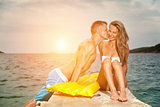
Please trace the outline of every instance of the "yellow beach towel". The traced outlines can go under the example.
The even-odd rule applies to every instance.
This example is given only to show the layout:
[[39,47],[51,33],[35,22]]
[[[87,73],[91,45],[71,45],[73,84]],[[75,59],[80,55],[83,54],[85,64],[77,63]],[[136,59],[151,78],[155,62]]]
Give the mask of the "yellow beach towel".
[[49,91],[57,91],[67,94],[74,96],[83,96],[92,97],[96,91],[98,91],[100,87],[97,81],[98,73],[94,73],[90,75],[85,75],[79,78],[77,82],[67,82],[54,84],[52,87],[48,87],[46,88],[48,92]]

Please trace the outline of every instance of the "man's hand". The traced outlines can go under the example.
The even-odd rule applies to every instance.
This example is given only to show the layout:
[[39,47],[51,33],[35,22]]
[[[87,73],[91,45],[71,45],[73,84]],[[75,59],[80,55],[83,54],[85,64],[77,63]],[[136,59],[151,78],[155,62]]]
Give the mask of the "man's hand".
[[34,99],[31,100],[25,104],[24,105],[23,107],[36,107],[36,101],[35,103]]

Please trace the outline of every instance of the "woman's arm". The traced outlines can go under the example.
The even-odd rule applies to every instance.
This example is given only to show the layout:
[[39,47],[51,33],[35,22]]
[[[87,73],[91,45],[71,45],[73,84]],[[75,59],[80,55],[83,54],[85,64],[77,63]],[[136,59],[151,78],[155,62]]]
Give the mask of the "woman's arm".
[[127,71],[127,62],[129,54],[129,47],[127,43],[126,47],[127,47],[125,59],[125,64],[123,66],[123,71],[126,77]]
[[129,47],[127,43],[126,47],[127,47],[125,59],[125,64],[123,66],[123,70],[125,77],[125,86],[128,87],[127,84],[128,80],[127,82],[127,62],[129,54]]

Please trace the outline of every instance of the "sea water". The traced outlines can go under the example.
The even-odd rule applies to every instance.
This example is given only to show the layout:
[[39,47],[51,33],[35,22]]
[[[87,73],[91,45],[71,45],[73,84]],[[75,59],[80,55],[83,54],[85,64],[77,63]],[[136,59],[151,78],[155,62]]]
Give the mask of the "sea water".
[[[35,97],[35,96],[44,84],[49,72],[50,71],[54,68],[59,66],[65,63],[70,59],[72,55],[62,55],[52,54],[54,55],[46,54],[0,54],[0,107],[22,107],[26,102]],[[140,100],[154,107],[160,107],[160,54],[131,54],[129,55],[128,64],[128,73],[127,71],[128,84],[132,93]],[[100,60],[99,62],[95,62],[100,64]]]
[[140,100],[154,107],[160,107],[160,54],[131,54],[129,55],[128,66],[128,70],[127,75],[128,79],[128,83],[130,87],[132,93]]

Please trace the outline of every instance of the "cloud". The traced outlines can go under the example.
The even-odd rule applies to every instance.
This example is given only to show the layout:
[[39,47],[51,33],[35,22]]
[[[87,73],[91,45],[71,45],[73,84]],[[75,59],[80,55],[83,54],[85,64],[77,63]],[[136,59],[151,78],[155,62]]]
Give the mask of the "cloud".
[[[146,0],[148,1],[140,0],[108,0],[0,0],[0,18],[1,22],[0,27],[0,37],[1,35],[0,41],[5,40],[7,42],[10,38],[14,36],[11,41],[16,41],[16,38],[24,38],[28,36],[28,35],[34,38],[37,37],[47,40],[45,41],[50,40],[52,43],[51,38],[56,40],[56,36],[62,37],[67,34],[68,38],[75,38],[74,42],[75,46],[74,48],[83,40],[89,37],[90,33],[90,27],[92,23],[96,20],[104,20],[108,22],[108,23],[114,20],[119,20],[123,22],[131,39],[130,44],[132,48],[139,46],[143,45],[140,40],[140,37],[147,37],[146,40],[150,40],[154,44],[156,43],[155,39],[150,37],[151,34],[155,35],[154,38],[158,38],[160,25],[160,1],[156,0]],[[135,38],[137,39],[136,43],[137,45],[135,46],[133,42]]]

